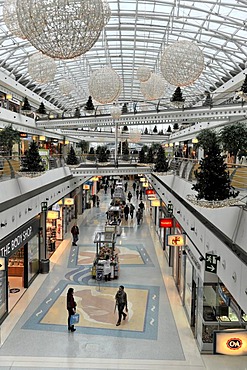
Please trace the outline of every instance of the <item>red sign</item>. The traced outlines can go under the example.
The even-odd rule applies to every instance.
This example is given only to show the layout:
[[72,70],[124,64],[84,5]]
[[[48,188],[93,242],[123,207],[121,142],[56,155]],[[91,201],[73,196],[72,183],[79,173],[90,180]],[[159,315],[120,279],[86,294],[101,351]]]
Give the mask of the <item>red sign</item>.
[[173,219],[171,218],[163,218],[159,219],[159,227],[164,228],[172,228],[173,226]]
[[146,195],[148,195],[155,194],[155,190],[151,189],[146,189]]

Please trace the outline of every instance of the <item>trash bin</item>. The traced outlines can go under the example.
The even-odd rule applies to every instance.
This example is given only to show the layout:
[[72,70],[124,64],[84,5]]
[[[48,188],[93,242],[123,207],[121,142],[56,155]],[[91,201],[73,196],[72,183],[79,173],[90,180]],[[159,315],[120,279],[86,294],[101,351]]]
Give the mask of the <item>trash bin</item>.
[[41,260],[40,261],[40,273],[47,274],[45,273],[49,273],[50,265],[50,260],[48,259],[43,259]]

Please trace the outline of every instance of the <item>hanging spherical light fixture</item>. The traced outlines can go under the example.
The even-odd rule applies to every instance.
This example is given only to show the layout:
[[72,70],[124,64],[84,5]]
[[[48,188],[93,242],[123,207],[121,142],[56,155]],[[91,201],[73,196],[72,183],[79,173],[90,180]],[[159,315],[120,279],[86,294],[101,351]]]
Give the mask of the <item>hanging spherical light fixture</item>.
[[3,6],[3,19],[9,31],[15,36],[20,38],[25,39],[25,37],[19,25],[17,14],[16,6],[17,0],[5,0]]
[[204,57],[202,52],[198,46],[194,43],[186,40],[182,40],[175,43],[167,47],[161,57],[161,65],[160,65],[162,74],[166,81],[175,86],[186,86],[190,85],[196,81],[200,75],[204,67]]
[[59,88],[62,93],[62,94],[67,95],[69,95],[73,89],[74,87],[72,83],[66,79],[63,79],[63,80],[59,82]]
[[23,33],[33,46],[45,54],[53,58],[66,59],[74,58],[88,52],[98,39],[103,28],[109,19],[109,5],[103,4],[103,0],[55,0],[51,1],[43,0],[17,0],[17,14],[20,27]]
[[121,113],[122,113],[121,107],[120,107],[116,105],[114,105],[110,110],[111,115],[114,120],[119,119],[121,117]]
[[140,66],[137,70],[137,76],[138,80],[142,82],[146,82],[151,76],[151,72],[149,68],[147,66],[143,65],[144,66]]
[[128,141],[132,143],[136,143],[140,142],[141,138],[141,132],[137,130],[133,130],[135,131],[131,131],[129,135]]
[[151,77],[145,82],[141,82],[140,85],[141,92],[146,100],[155,100],[159,99],[163,97],[166,86],[166,83],[162,76],[154,73],[151,73]]
[[39,52],[30,56],[28,62],[28,72],[32,79],[40,83],[46,83],[51,81],[54,79],[56,71],[56,65],[55,61],[51,58]]
[[108,67],[103,67],[98,70],[94,71],[89,80],[88,86],[90,94],[98,103],[105,104],[110,103],[117,100],[122,90],[122,82],[120,78],[116,72],[112,68]]

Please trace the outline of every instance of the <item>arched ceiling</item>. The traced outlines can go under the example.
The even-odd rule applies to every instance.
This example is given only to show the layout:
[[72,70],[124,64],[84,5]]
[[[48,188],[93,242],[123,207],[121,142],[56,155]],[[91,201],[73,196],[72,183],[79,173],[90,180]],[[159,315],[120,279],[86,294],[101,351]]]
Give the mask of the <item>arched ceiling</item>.
[[[54,104],[61,109],[73,110],[78,106],[83,107],[88,98],[88,80],[91,73],[100,67],[109,64],[119,75],[123,82],[123,90],[119,98],[119,103],[128,102],[130,111],[135,101],[140,110],[154,109],[158,101],[146,102],[140,91],[140,83],[136,76],[136,72],[139,66],[146,65],[154,72],[160,73],[160,56],[167,46],[179,40],[190,40],[196,42],[204,54],[205,65],[202,74],[194,84],[183,89],[183,95],[186,99],[187,106],[194,105],[205,99],[204,91],[210,91],[213,97],[214,91],[240,72],[245,69],[247,50],[246,41],[247,37],[246,0],[200,0],[196,1],[184,0],[137,0],[108,0],[112,13],[109,21],[95,45],[85,54],[72,60],[56,60],[57,72],[54,81],[48,84],[39,84],[32,80],[27,71],[28,57],[37,51],[28,41],[14,37],[8,30],[3,21],[3,5],[4,1],[0,0],[0,67],[9,73],[16,80]],[[64,96],[59,89],[59,82],[62,78],[71,79],[75,88],[69,96]],[[164,107],[169,107],[171,97],[176,87],[170,85],[159,103]],[[100,107],[99,111],[106,112],[109,107]]]

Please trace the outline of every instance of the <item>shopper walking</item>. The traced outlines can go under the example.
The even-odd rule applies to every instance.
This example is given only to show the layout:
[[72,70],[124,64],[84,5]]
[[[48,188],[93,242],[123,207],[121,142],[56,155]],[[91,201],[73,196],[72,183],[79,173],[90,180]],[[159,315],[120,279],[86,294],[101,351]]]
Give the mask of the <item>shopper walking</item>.
[[74,299],[74,290],[73,288],[69,288],[67,294],[67,301],[68,319],[68,330],[72,332],[73,332],[77,329],[74,328],[74,325],[71,325],[71,316],[75,314],[77,305]]
[[124,185],[125,189],[125,192],[127,192],[128,184],[127,180]]
[[129,190],[127,197],[129,202],[131,202],[132,194]]
[[73,240],[72,245],[74,246],[78,245],[76,244],[79,238],[78,237],[79,233],[79,229],[76,223],[75,223],[71,229],[71,232]]
[[133,190],[135,193],[136,187],[136,182],[133,182],[132,188],[133,186]]
[[[119,289],[115,296],[116,303],[115,304],[115,309],[117,305],[118,311],[118,320],[116,324],[116,326],[119,326],[121,323],[122,317],[123,315],[123,320],[125,320],[127,316],[128,308],[127,299],[127,295],[125,291],[124,290],[124,286],[120,284]],[[126,313],[122,311],[126,310]]]
[[139,226],[140,224],[141,219],[142,221],[143,214],[142,216],[142,212],[139,207],[136,213],[137,223]]
[[142,201],[139,203],[139,207],[142,212],[145,210],[145,206],[143,202]]
[[139,194],[139,190],[137,188],[136,193],[136,197],[138,201]]
[[135,208],[133,204],[131,202],[130,207],[129,205],[131,219],[133,219],[134,212]]
[[128,217],[130,210],[129,206],[126,204],[124,208],[124,213],[126,222],[128,219]]

